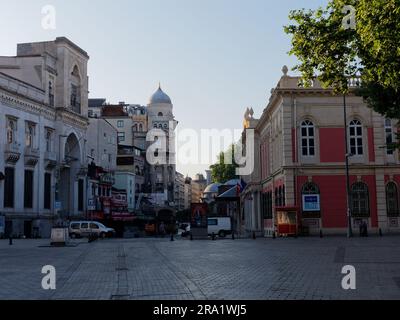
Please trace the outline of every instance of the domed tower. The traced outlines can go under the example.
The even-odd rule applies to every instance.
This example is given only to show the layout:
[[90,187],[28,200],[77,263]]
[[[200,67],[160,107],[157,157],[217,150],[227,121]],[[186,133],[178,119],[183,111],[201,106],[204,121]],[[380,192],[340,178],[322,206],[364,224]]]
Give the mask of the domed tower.
[[[174,189],[176,168],[175,159],[175,134],[174,134],[177,123],[173,114],[173,105],[169,96],[161,89],[161,85],[160,85],[156,92],[152,95],[147,106],[148,124],[148,129],[158,129],[163,131],[166,136],[166,148],[165,153],[162,152],[157,155],[163,160],[159,165],[150,165],[150,180],[152,187],[152,192],[165,194],[165,200],[168,202],[167,205],[173,206],[174,198]],[[153,142],[149,142],[151,145]]]

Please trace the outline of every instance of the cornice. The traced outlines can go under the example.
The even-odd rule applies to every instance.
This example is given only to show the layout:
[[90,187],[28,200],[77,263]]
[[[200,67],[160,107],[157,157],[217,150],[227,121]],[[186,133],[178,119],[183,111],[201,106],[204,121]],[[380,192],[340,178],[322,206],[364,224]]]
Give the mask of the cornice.
[[14,94],[10,93],[2,88],[0,91],[0,102],[3,104],[21,111],[24,112],[28,112],[35,115],[41,115],[50,120],[55,120],[55,110],[52,108],[41,103],[35,101],[24,96],[18,96]]

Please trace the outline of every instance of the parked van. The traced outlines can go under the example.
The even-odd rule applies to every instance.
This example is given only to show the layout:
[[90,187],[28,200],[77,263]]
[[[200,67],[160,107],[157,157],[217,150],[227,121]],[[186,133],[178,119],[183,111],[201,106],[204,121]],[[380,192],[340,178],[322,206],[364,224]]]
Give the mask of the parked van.
[[223,238],[227,235],[233,234],[232,233],[231,218],[229,217],[214,217],[212,218],[208,218],[208,234],[210,235],[214,234],[219,236],[219,237]]
[[88,236],[94,234],[101,238],[111,237],[115,234],[115,230],[111,228],[108,228],[102,224],[98,222],[94,221],[72,221],[69,226],[69,234],[71,238],[86,237],[90,237]]

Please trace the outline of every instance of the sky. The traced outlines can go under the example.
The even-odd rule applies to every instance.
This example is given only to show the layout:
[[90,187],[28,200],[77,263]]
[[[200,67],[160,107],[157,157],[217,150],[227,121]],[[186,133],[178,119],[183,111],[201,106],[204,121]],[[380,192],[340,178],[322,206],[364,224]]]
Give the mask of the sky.
[[[315,8],[326,5],[327,0],[282,0],[278,1],[262,0],[100,0],[88,0],[0,0],[0,55],[16,55],[16,43],[54,40],[57,36],[65,36],[89,53],[90,59],[88,66],[90,98],[106,98],[109,103],[125,102],[146,105],[152,93],[156,91],[159,81],[162,88],[171,98],[174,105],[174,114],[179,123],[178,129],[195,129],[198,133],[202,129],[241,129],[245,110],[248,106],[254,109],[256,119],[260,116],[267,103],[271,88],[275,87],[282,74],[283,64],[291,68],[297,63],[295,57],[289,57],[287,53],[290,49],[290,37],[284,33],[283,26],[287,24],[290,10],[304,8]],[[56,11],[56,29],[42,29],[42,8],[47,5],[53,5]],[[192,176],[207,169],[207,164],[183,164],[178,162],[177,168],[182,174]]]

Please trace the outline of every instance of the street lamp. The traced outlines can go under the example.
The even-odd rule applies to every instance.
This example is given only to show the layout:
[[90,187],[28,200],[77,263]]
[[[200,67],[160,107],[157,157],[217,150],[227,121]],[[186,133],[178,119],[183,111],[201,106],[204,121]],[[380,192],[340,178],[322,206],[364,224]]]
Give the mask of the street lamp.
[[352,224],[352,217],[350,205],[350,187],[349,166],[349,158],[353,155],[349,154],[348,137],[347,122],[346,97],[346,93],[344,93],[343,96],[344,119],[345,141],[345,156],[346,178],[346,188],[347,210],[347,226],[348,224],[347,237],[349,238],[353,237]]

